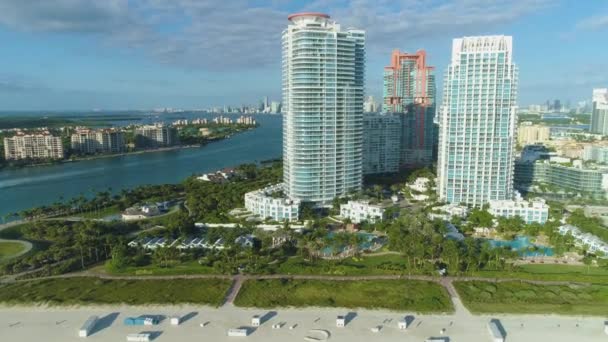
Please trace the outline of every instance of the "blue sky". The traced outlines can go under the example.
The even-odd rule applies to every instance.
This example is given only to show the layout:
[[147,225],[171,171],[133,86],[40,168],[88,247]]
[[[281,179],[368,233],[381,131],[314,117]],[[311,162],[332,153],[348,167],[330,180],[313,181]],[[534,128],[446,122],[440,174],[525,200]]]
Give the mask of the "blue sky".
[[273,99],[280,99],[280,35],[289,13],[312,10],[326,12],[341,24],[367,30],[366,92],[377,97],[382,93],[382,71],[393,49],[413,52],[421,48],[426,49],[430,64],[436,66],[438,86],[441,90],[444,71],[450,59],[451,39],[467,35],[505,34],[514,36],[514,58],[520,69],[519,101],[521,106],[557,98],[574,102],[590,98],[593,87],[608,87],[608,0],[364,0],[318,0],[314,1],[286,0],[249,1],[239,0],[0,0],[0,40],[2,44],[0,64],[0,110],[45,110],[146,109],[159,107],[202,108],[215,105],[254,103],[266,94]]

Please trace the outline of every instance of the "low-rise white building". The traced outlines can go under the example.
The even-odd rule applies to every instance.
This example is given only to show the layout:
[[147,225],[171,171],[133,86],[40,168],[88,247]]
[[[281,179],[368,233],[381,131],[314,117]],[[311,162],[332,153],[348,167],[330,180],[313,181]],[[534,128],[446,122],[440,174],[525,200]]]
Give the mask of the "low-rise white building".
[[560,234],[565,235],[570,234],[575,240],[575,244],[580,247],[585,247],[591,252],[602,252],[604,256],[608,256],[608,244],[596,236],[592,234],[582,232],[578,227],[571,225],[567,224],[559,227],[558,230]]
[[505,217],[509,218],[519,216],[528,224],[536,222],[537,223],[543,224],[548,220],[549,207],[543,198],[536,198],[529,201],[523,200],[520,196],[516,196],[516,199],[512,200],[489,200],[489,211],[493,216]]
[[429,216],[432,219],[436,219],[436,218],[448,221],[455,217],[465,218],[469,214],[469,209],[468,207],[455,204],[447,204],[439,207],[434,207],[432,210],[442,212],[440,213],[430,213]]
[[283,192],[283,184],[281,183],[251,192],[245,194],[245,208],[254,214],[264,218],[271,218],[276,221],[298,221],[299,215],[300,201],[286,198]]
[[374,223],[379,220],[383,219],[385,208],[380,205],[370,204],[369,201],[348,201],[347,203],[340,206],[340,215],[342,218],[346,218],[350,219],[353,223],[359,223],[365,221],[369,222]]
[[429,190],[430,180],[429,178],[423,177],[419,177],[412,183],[407,186],[413,190],[420,192],[425,192]]

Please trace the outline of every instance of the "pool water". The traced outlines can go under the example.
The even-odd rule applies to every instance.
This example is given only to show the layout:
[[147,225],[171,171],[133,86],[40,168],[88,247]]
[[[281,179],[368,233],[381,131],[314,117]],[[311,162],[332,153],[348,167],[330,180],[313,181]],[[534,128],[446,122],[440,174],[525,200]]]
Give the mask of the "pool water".
[[510,247],[512,251],[517,251],[520,255],[525,257],[546,256],[553,256],[554,254],[553,249],[549,247],[539,245],[535,245],[531,243],[528,236],[519,236],[514,239],[509,241],[501,240],[496,240],[492,239],[488,240],[492,248],[501,247]]

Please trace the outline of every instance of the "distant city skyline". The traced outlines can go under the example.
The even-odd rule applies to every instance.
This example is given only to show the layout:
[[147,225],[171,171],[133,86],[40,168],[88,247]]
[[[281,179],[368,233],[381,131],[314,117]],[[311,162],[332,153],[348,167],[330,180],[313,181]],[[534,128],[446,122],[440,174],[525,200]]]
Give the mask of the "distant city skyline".
[[[143,109],[166,107],[191,109],[225,105],[254,104],[267,95],[273,101],[281,98],[280,32],[286,24],[288,13],[313,10],[329,13],[346,28],[352,26],[367,31],[366,94],[382,99],[382,74],[387,56],[394,48],[413,53],[419,49],[426,49],[429,65],[435,65],[437,78],[442,80],[450,58],[450,42],[456,37],[495,34],[511,35],[518,43],[514,53],[521,71],[519,107],[560,99],[562,103],[590,100],[593,88],[607,88],[608,82],[608,48],[600,43],[608,31],[608,3],[599,1],[577,2],[570,1],[528,0],[498,1],[460,0],[419,3],[365,0],[354,2],[319,0],[293,3],[288,1],[248,2],[241,0],[219,2],[215,1],[114,0],[102,1],[74,0],[53,0],[38,2],[7,0],[0,3],[0,37],[3,42],[3,61],[0,65],[0,110],[89,110],[97,108],[106,110]],[[438,82],[438,104],[442,103],[442,82]]]

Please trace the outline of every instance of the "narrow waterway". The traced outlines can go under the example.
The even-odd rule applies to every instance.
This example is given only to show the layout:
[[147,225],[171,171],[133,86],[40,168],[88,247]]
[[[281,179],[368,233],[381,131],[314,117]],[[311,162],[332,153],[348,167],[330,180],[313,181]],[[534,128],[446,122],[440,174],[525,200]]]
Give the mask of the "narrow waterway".
[[193,174],[206,172],[240,164],[282,157],[282,133],[281,116],[272,116],[264,115],[255,117],[260,126],[253,130],[238,134],[226,140],[212,143],[200,148],[190,148],[159,152],[138,154],[109,158],[105,158],[53,165],[4,170],[0,171],[0,217],[28,208],[52,203],[62,198],[71,198],[81,194],[88,195],[110,188],[114,191],[146,184],[155,184],[176,183]]

